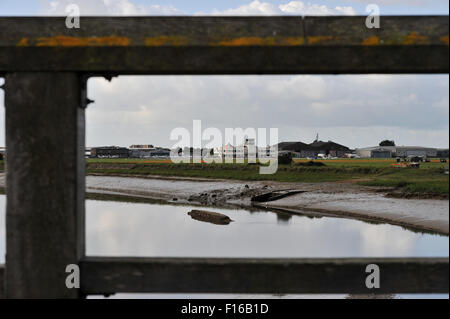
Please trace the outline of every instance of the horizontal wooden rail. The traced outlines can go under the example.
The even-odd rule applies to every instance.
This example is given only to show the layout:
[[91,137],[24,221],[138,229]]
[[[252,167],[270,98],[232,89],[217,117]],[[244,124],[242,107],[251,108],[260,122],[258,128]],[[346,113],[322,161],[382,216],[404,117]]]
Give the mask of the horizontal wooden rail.
[[[81,289],[84,294],[145,293],[249,293],[253,294],[268,293],[298,294],[307,293],[349,293],[356,294],[379,293],[448,293],[449,277],[449,258],[392,258],[342,259],[221,259],[199,258],[113,258],[89,257],[81,262]],[[369,290],[364,283],[368,275],[365,271],[368,264],[377,264],[380,268],[381,288]]]
[[[4,287],[7,298],[79,298],[79,291],[67,290],[64,284],[66,265],[76,263],[84,254],[84,109],[86,105],[86,78],[96,75],[109,76],[124,74],[290,74],[399,73],[449,73],[449,16],[381,16],[381,29],[368,29],[365,25],[366,17],[283,17],[82,17],[80,29],[66,29],[65,17],[0,18],[0,76],[5,74],[6,144],[8,149],[7,272],[0,268],[0,295]],[[370,293],[365,284],[366,264],[375,263],[381,267],[381,287],[376,293],[448,293],[448,258],[428,259],[200,259],[178,258],[85,258],[80,262],[82,278],[82,294],[108,294],[125,292],[197,293]],[[63,166],[58,158],[62,153],[64,157]],[[37,162],[46,164],[35,170]]]
[[65,25],[65,17],[0,18],[0,73],[19,71],[70,71],[95,73],[134,74],[296,74],[309,73],[328,74],[351,73],[449,73],[449,16],[381,16],[381,28],[366,28],[366,16],[323,17],[275,16],[271,17],[82,17],[80,29],[68,29]]

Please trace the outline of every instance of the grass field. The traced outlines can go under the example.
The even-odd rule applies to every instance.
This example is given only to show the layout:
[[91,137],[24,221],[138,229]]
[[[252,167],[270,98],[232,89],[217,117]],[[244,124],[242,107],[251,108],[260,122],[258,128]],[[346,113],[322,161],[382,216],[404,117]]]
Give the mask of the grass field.
[[232,179],[243,180],[271,180],[285,182],[322,182],[347,181],[369,186],[391,187],[407,193],[449,194],[449,175],[445,174],[450,165],[442,163],[438,160],[433,160],[429,163],[422,163],[420,169],[390,167],[396,161],[392,159],[350,159],[318,160],[314,162],[321,162],[326,165],[321,167],[309,166],[301,166],[308,160],[295,160],[292,165],[280,165],[276,174],[270,175],[260,175],[258,165],[240,164],[174,164],[167,160],[106,159],[88,159],[87,166],[88,173],[99,173],[115,175],[121,174],[175,176],[188,177]]
[[[413,194],[422,193],[441,195],[449,195],[449,175],[444,173],[450,168],[448,163],[441,163],[437,160],[433,160],[429,163],[422,163],[419,169],[390,167],[396,161],[392,159],[350,159],[318,160],[314,162],[321,162],[326,165],[321,167],[303,165],[308,160],[295,160],[292,165],[280,165],[276,174],[270,175],[260,175],[258,165],[244,164],[174,164],[167,160],[105,159],[87,159],[87,173],[95,173],[115,175],[125,174],[130,175],[150,175],[229,179],[254,181],[261,180],[271,180],[285,182],[324,182],[347,181],[369,186],[392,187],[400,191]],[[4,167],[4,163],[0,160],[0,172]]]

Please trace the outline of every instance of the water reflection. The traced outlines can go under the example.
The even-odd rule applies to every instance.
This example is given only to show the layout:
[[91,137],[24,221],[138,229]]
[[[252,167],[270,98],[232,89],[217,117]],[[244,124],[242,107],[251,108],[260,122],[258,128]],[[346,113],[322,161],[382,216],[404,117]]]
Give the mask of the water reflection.
[[[449,256],[449,242],[447,236],[415,233],[397,226],[382,224],[371,224],[359,221],[326,217],[320,218],[312,218],[292,215],[280,212],[253,211],[207,208],[227,215],[235,221],[227,226],[210,224],[194,220],[186,213],[197,207],[156,205],[99,201],[87,201],[87,255],[106,256],[149,256],[210,257],[369,257]],[[114,298],[342,298],[346,295],[244,295],[200,294],[196,295],[174,294],[118,294]],[[6,199],[4,195],[0,195],[0,264],[5,262],[5,215]],[[448,298],[448,295],[400,295],[399,298]]]
[[293,216],[292,214],[280,212],[276,212],[277,218],[277,222],[281,224],[289,224]]
[[235,221],[227,226],[209,224],[192,219],[187,213],[197,207],[157,205],[96,201],[87,201],[87,251],[88,255],[109,256],[216,257],[393,257],[422,256],[448,256],[449,243],[447,236],[416,233],[399,227],[386,224],[371,224],[355,220],[325,217],[321,218],[312,218],[262,211],[253,211],[212,208],[207,210],[225,214]]
[[[449,246],[448,236],[415,233],[397,226],[382,224],[371,224],[360,221],[327,217],[313,218],[261,211],[253,211],[207,208],[213,211],[223,213],[230,217],[234,222],[226,226],[210,224],[194,220],[187,213],[196,207],[157,205],[99,201],[87,201],[87,255],[110,256],[144,256],[215,257],[371,257],[448,256]],[[5,262],[5,196],[0,194],[0,264]]]

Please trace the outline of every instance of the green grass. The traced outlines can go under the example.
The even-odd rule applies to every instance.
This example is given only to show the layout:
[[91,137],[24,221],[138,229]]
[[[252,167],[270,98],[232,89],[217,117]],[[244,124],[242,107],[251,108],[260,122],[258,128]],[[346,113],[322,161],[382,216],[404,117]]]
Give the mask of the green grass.
[[[357,169],[345,169],[306,167],[300,167],[285,165],[280,165],[276,174],[270,175],[260,175],[258,165],[238,164],[170,164],[162,163],[125,165],[118,163],[110,165],[88,165],[87,173],[120,174],[147,175],[174,176],[204,178],[234,179],[241,180],[272,180],[284,182],[319,182],[345,180],[358,177],[364,175]],[[123,168],[119,167],[123,165]]]
[[[177,177],[210,178],[221,179],[231,179],[247,181],[259,181],[270,180],[284,182],[322,182],[347,181],[353,180],[359,184],[369,186],[390,187],[406,193],[423,193],[444,195],[449,193],[449,175],[444,174],[449,168],[449,163],[445,164],[434,161],[430,163],[422,163],[420,169],[406,168],[395,168],[390,165],[396,162],[392,160],[343,159],[322,161],[327,166],[319,167],[302,166],[297,162],[305,162],[304,160],[296,161],[291,165],[279,165],[278,171],[272,175],[259,175],[259,166],[250,164],[175,164],[156,160],[116,159],[87,159],[87,173],[94,173],[114,175],[120,175],[124,174],[141,176],[146,175],[155,175]],[[0,171],[4,169],[4,163],[0,160]]]
[[422,163],[420,169],[391,167],[395,160],[355,160],[329,160],[323,161],[326,166],[322,167],[314,167],[302,166],[298,163],[303,161],[297,161],[290,165],[279,165],[278,171],[272,175],[260,175],[258,165],[240,164],[182,164],[164,163],[146,160],[132,160],[88,159],[87,173],[97,173],[115,175],[125,174],[134,175],[152,175],[203,178],[212,178],[246,180],[252,181],[269,180],[284,182],[328,182],[353,180],[359,184],[369,186],[392,187],[404,192],[412,193],[449,194],[449,176],[443,173],[448,169],[448,165],[437,162],[427,163]]
[[439,168],[403,169],[396,168],[393,172],[378,175],[371,181],[361,182],[362,185],[373,186],[394,187],[408,193],[419,193],[442,194],[449,194],[449,176],[444,174],[445,169]]

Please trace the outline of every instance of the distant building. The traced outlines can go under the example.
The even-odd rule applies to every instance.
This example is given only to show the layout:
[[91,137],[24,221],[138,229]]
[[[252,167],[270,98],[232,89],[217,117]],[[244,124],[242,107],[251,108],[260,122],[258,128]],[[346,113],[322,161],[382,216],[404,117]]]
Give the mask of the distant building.
[[219,151],[220,155],[224,158],[232,158],[236,157],[236,148],[232,145],[229,143],[220,148]]
[[251,138],[246,138],[245,142],[243,146],[244,152],[244,157],[246,158],[255,159],[257,158],[258,148],[257,148],[255,139]]
[[114,146],[109,146],[105,147],[99,147],[91,148],[91,157],[98,158],[128,158],[129,156],[129,151],[127,148]]
[[325,142],[316,140],[312,143],[308,144],[301,142],[282,142],[278,144],[278,150],[284,152],[292,152],[293,157],[306,158],[311,158],[318,157],[319,154],[323,154],[324,156],[343,157],[351,150],[347,147],[331,141]]
[[391,146],[378,146],[374,147],[360,148],[356,149],[356,153],[359,157],[366,158],[391,158],[396,155],[395,154],[395,147]]
[[416,146],[376,146],[374,147],[360,148],[356,150],[357,155],[361,157],[368,158],[381,158],[404,157],[410,157],[417,156],[426,158],[429,157],[438,157],[438,150],[435,148],[431,148]]
[[290,152],[293,156],[294,157],[300,158],[313,157],[315,156],[315,150],[307,144],[302,142],[282,142],[278,144],[278,150],[279,154],[283,152]]
[[442,158],[448,158],[449,156],[449,149],[438,149],[437,152],[437,157]]
[[[147,147],[140,148],[134,147],[130,147],[129,152],[129,157],[132,158],[142,158],[163,157],[170,157],[171,152],[169,149],[159,148],[151,147],[153,148]],[[132,145],[135,146],[143,146],[141,145]]]
[[171,155],[171,151],[170,149],[162,148],[155,148],[151,153],[151,157],[165,158],[169,158]]
[[395,149],[395,155],[398,157],[409,157],[413,156],[430,157],[437,157],[437,149],[435,148],[431,148],[416,146],[396,146]]
[[258,156],[258,148],[256,145],[255,139],[250,138],[246,138],[243,144],[236,146],[234,146],[229,143],[218,149],[215,153],[219,154],[223,158],[251,158],[256,159]]
[[128,148],[133,149],[154,149],[154,146],[149,144],[144,144],[142,145],[132,145]]
[[323,154],[327,156],[340,157],[345,157],[347,153],[351,150],[347,147],[343,145],[336,143],[332,141],[325,142],[321,141],[316,141],[308,145],[310,146],[318,152],[316,156],[319,154]]
[[141,148],[130,148],[129,151],[129,157],[132,158],[146,158],[151,157],[151,153],[153,149]]
[[375,150],[372,150],[370,154],[370,157],[373,158],[391,158],[392,156],[392,152],[391,150],[383,149],[379,149]]
[[155,149],[153,145],[147,144],[134,144],[136,145],[131,145],[129,148],[129,157],[134,158],[146,158],[151,157],[151,151]]

